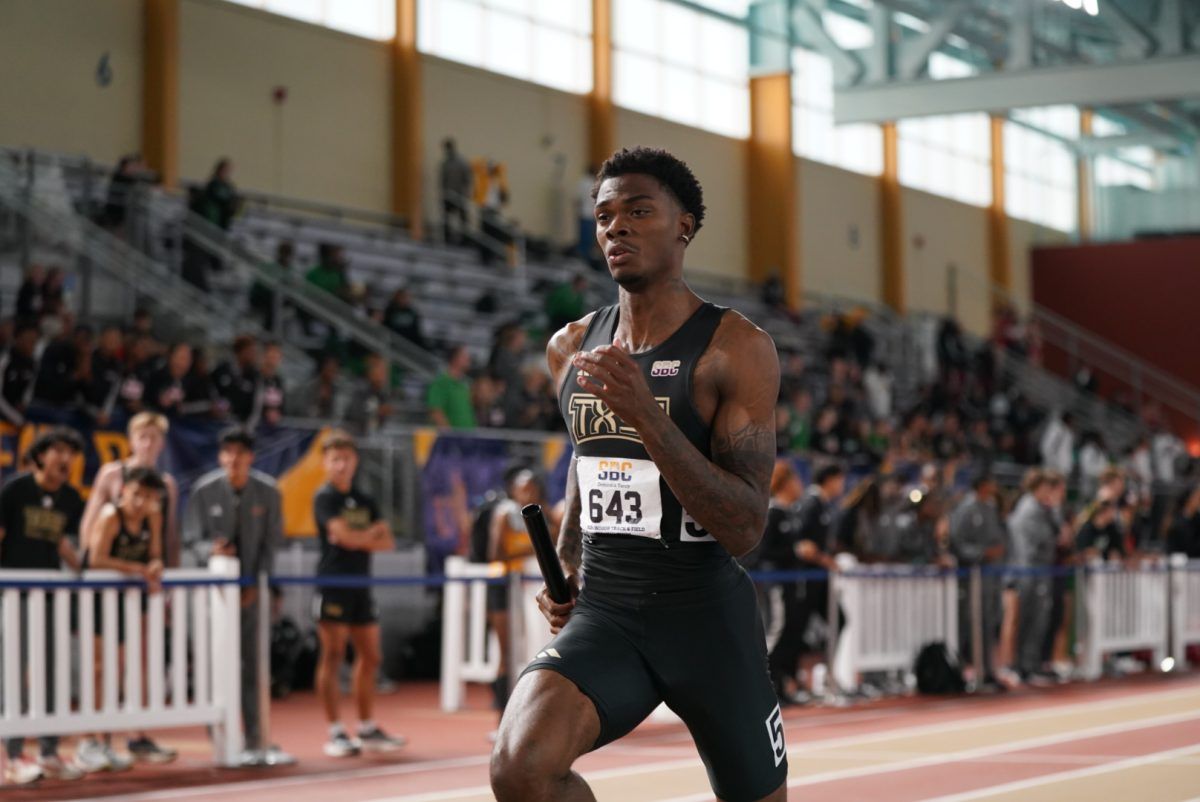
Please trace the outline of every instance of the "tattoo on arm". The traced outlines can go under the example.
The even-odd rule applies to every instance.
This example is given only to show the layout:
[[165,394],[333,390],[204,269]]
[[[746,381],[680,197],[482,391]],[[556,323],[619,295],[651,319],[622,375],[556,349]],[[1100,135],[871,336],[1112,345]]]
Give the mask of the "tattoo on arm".
[[582,557],[582,532],[580,524],[581,508],[575,460],[572,459],[568,472],[566,485],[565,508],[557,544],[557,554],[566,574],[579,573]]
[[772,428],[756,422],[750,422],[737,431],[717,436],[712,443],[712,453],[713,461],[729,472],[738,476],[755,488],[768,487],[774,463],[776,444],[775,432]]

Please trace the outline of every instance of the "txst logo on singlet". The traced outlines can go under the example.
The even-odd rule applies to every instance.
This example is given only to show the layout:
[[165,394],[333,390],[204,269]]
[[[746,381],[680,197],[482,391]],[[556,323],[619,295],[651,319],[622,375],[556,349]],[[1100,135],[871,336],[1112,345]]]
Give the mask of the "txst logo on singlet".
[[[572,393],[568,403],[573,438],[576,443],[581,443],[596,439],[607,438],[620,439],[638,443],[643,442],[635,429],[624,424],[607,406],[600,398],[591,394]],[[670,399],[666,397],[655,397],[659,405],[669,416],[670,412]]]
[[653,377],[667,377],[679,375],[681,360],[665,360],[663,361],[656,361],[651,365],[650,374]]

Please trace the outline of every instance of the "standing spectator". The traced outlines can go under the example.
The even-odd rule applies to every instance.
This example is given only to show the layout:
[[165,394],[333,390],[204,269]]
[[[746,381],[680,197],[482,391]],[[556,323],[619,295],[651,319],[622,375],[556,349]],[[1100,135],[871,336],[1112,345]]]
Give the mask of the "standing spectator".
[[149,409],[174,417],[183,414],[182,406],[185,394],[183,382],[192,367],[193,355],[191,346],[186,343],[176,343],[169,349],[165,362],[150,374],[146,382],[144,401]]
[[329,243],[320,243],[318,247],[318,261],[308,272],[305,277],[308,282],[330,294],[344,300],[349,299],[350,289],[349,281],[346,273],[346,263],[343,248]]
[[192,366],[183,380],[183,400],[180,406],[181,415],[191,418],[210,419],[216,416],[221,404],[209,369],[207,354],[203,349],[198,349],[194,352]]
[[[579,258],[591,264],[596,262],[597,245],[596,224],[594,212],[595,202],[593,193],[596,186],[596,176],[597,170],[594,164],[585,165],[584,171],[578,182],[576,199],[577,239],[576,251]],[[552,331],[557,331],[562,326],[552,326]],[[572,322],[583,315],[579,315],[566,322]]]
[[385,326],[418,347],[424,349],[428,349],[422,330],[420,313],[412,306],[411,292],[406,288],[402,286],[395,291],[383,313],[383,322]]
[[1074,465],[1075,433],[1073,427],[1073,417],[1070,412],[1065,412],[1047,424],[1040,443],[1040,450],[1043,467],[1056,471],[1065,477],[1071,477]]
[[492,351],[489,358],[488,373],[493,379],[503,383],[501,402],[506,420],[513,421],[519,417],[522,398],[520,378],[523,364],[527,355],[527,334],[518,322],[503,324],[497,331]]
[[18,289],[16,298],[15,315],[18,325],[25,323],[32,323],[36,325],[39,321],[43,311],[44,296],[43,292],[46,279],[45,269],[39,264],[31,264],[26,271],[24,278]]
[[122,343],[120,330],[114,326],[108,326],[101,333],[97,346],[90,356],[91,364],[88,379],[83,388],[83,398],[85,410],[95,423],[101,427],[107,426],[112,418],[121,384],[122,374],[122,366],[121,355]]
[[[273,333],[276,328],[277,301],[276,292],[260,280],[256,278],[249,292],[249,306],[259,317],[265,330]],[[278,269],[278,275],[281,280],[289,281],[292,273],[295,248],[291,241],[281,240],[276,247],[275,265]]]
[[270,426],[277,426],[283,416],[286,402],[285,386],[279,371],[283,360],[282,346],[277,342],[271,341],[264,345],[260,369],[260,388],[258,410],[254,416]]
[[1184,554],[1191,560],[1200,559],[1200,485],[1193,485],[1181,495],[1174,514],[1168,525],[1166,541],[1168,554]]
[[1058,511],[1065,495],[1065,482],[1061,474],[1052,470],[1032,469],[1025,483],[1025,493],[1018,501],[1008,521],[1011,544],[1009,564],[1023,572],[1015,579],[1019,597],[1019,622],[1016,646],[1016,668],[1022,680],[1034,684],[1046,684],[1057,680],[1056,676],[1044,670],[1043,663],[1044,644],[1052,622],[1053,607],[1051,570],[1054,566],[1056,545],[1060,526]]
[[427,392],[427,403],[432,423],[441,428],[467,429],[476,427],[477,423],[472,403],[470,386],[466,379],[471,363],[470,354],[466,347],[459,345],[451,353],[446,368],[430,385]]
[[252,428],[256,425],[256,400],[260,391],[258,370],[259,348],[257,340],[252,335],[239,335],[232,344],[233,360],[222,364],[213,373],[213,383],[223,411],[235,420]]
[[33,401],[61,409],[71,408],[79,400],[82,389],[79,380],[79,369],[80,357],[79,342],[85,340],[80,330],[87,328],[81,326],[73,331],[70,327],[72,317],[68,314],[53,318],[44,318],[43,326],[48,327],[51,322],[57,330],[42,350],[33,395]]
[[478,425],[490,428],[506,428],[513,424],[507,418],[503,397],[505,390],[505,382],[491,376],[485,372],[481,372],[472,379],[470,387],[472,405]]
[[[973,569],[980,568],[981,619],[979,629],[981,640],[982,672],[977,681],[984,686],[997,685],[993,656],[1000,625],[1001,588],[1000,577],[987,569],[1003,562],[1006,538],[997,507],[997,484],[991,475],[983,473],[972,479],[972,490],[951,513],[949,524],[949,550],[961,568]],[[973,660],[973,631],[971,610],[970,583],[959,580],[959,641],[962,654]]]
[[[767,640],[770,645],[769,666],[776,693],[784,704],[793,704],[803,700],[795,681],[799,658],[804,650],[804,636],[808,621],[807,609],[804,603],[804,583],[799,581],[787,581],[777,587],[777,604],[766,607],[772,612]],[[798,571],[804,567],[797,552],[800,533],[800,522],[796,506],[804,496],[803,483],[787,460],[777,460],[771,478],[771,494],[764,534],[759,548],[761,563],[757,566],[763,570]]]
[[26,412],[32,398],[38,367],[34,354],[38,340],[38,333],[35,323],[19,323],[16,328],[11,345],[0,359],[0,418],[18,428],[24,424]]
[[220,158],[214,166],[209,180],[202,190],[197,207],[195,211],[215,226],[225,231],[229,230],[241,204],[241,200],[231,179],[233,167],[231,160],[227,158]]
[[[38,436],[29,447],[28,454],[33,463],[33,472],[16,475],[0,488],[0,568],[60,570],[64,561],[72,571],[80,570],[80,562],[72,538],[78,537],[83,502],[77,491],[68,483],[71,463],[84,449],[78,434],[64,427],[55,427]],[[63,762],[58,755],[58,735],[39,738],[40,757],[36,764],[23,756],[24,738],[7,738],[4,743],[8,759],[3,780],[10,784],[27,784],[44,777],[56,779],[79,779],[83,774],[77,767]],[[47,610],[44,661],[47,711],[64,716],[70,709],[71,699],[54,699],[55,637],[53,607]],[[26,658],[6,654],[4,659],[26,663]],[[20,617],[25,620],[25,598],[20,599]],[[22,644],[21,651],[28,653],[28,644]],[[52,593],[47,600],[53,606],[54,597]]]
[[[220,468],[199,479],[191,491],[184,520],[184,537],[188,551],[202,565],[212,555],[232,556],[239,560],[242,578],[253,578],[272,571],[275,551],[283,544],[281,495],[273,478],[253,469],[255,439],[250,429],[235,426],[220,434],[218,457]],[[244,766],[264,764],[266,744],[262,740],[257,682],[258,658],[258,587],[250,586],[241,590],[241,705],[246,751],[241,762]]]
[[540,365],[532,364],[525,368],[522,375],[521,394],[518,417],[513,423],[517,428],[544,431],[554,429],[562,419],[555,393],[549,375]]
[[41,316],[59,316],[66,310],[65,297],[65,290],[66,276],[62,268],[55,267],[48,269],[42,288]]
[[292,396],[292,402],[289,408],[292,414],[300,417],[331,422],[341,419],[343,403],[338,384],[340,365],[338,358],[332,355],[326,355],[321,358],[317,374],[305,384],[298,388]]
[[146,406],[147,398],[145,390],[150,377],[156,367],[156,360],[153,355],[154,343],[148,336],[140,335],[132,339],[126,352],[117,400],[121,411],[126,415],[133,415],[141,411]]
[[486,183],[483,188],[481,207],[481,232],[483,236],[480,245],[482,261],[486,265],[491,263],[495,257],[497,248],[505,248],[509,243],[509,237],[503,216],[505,208],[509,201],[509,196],[506,177],[503,166],[492,160],[487,161]]
[[885,363],[881,362],[875,362],[866,367],[863,373],[863,386],[866,398],[867,408],[873,420],[877,421],[890,418],[892,414],[893,394],[893,378]]
[[[97,471],[82,519],[82,531],[90,533],[101,510],[105,505],[118,503],[131,471],[141,468],[158,470],[161,456],[165,448],[169,424],[163,415],[144,411],[130,418],[127,430],[130,453],[125,459],[108,462]],[[165,486],[154,514],[162,519],[163,554],[167,567],[177,567],[180,563],[180,541],[178,529],[178,488],[174,478],[164,471],[162,477]]]
[[550,332],[556,332],[571,323],[582,318],[585,313],[587,279],[581,274],[577,274],[568,282],[564,282],[556,286],[546,298],[545,307]]
[[1125,539],[1119,524],[1118,505],[1115,501],[1106,500],[1098,503],[1080,528],[1076,540],[1076,547],[1086,562],[1097,560],[1119,560],[1126,557]]
[[395,412],[394,395],[390,380],[390,373],[386,359],[376,354],[369,354],[366,359],[366,368],[365,383],[352,397],[346,409],[346,420],[362,434],[372,434],[385,425]]
[[132,154],[121,157],[110,178],[105,204],[98,221],[102,226],[111,229],[121,229],[127,217],[139,182],[152,179],[147,167],[142,161],[140,154]]
[[1101,477],[1109,467],[1110,461],[1103,447],[1102,439],[1096,431],[1087,431],[1082,436],[1078,457],[1079,469],[1080,493],[1083,498],[1091,498],[1096,494],[1099,488]]
[[[341,587],[323,585],[316,601],[320,650],[316,681],[317,695],[322,699],[330,735],[323,752],[330,757],[352,757],[363,751],[392,751],[404,745],[404,739],[390,737],[373,721],[375,674],[381,660],[377,609],[370,588],[359,586]],[[359,460],[355,440],[343,432],[332,432],[322,446],[326,482],[313,498],[314,517],[317,524],[320,549],[317,577],[335,581],[340,577],[359,581],[371,575],[371,554],[395,548],[390,526],[381,517],[375,500],[353,486]],[[356,738],[350,737],[340,720],[337,676],[349,642],[354,647],[353,692],[360,721]]]
[[467,205],[472,193],[473,173],[470,166],[457,150],[454,138],[445,138],[443,142],[443,158],[439,168],[439,179],[443,216],[443,232],[444,240],[447,244],[462,245],[468,225]]

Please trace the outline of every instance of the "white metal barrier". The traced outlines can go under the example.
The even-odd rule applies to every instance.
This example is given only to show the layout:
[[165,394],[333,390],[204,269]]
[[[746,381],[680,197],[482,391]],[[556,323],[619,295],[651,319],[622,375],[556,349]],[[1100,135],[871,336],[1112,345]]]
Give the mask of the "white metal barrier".
[[910,670],[920,649],[927,643],[941,640],[954,653],[958,647],[958,615],[957,582],[955,574],[924,568],[899,565],[857,566],[833,575],[834,594],[845,611],[846,625],[840,636],[833,662],[833,677],[841,689],[848,690],[858,687],[862,671]]
[[1113,568],[1098,565],[1091,568],[1086,575],[1087,632],[1082,670],[1084,679],[1098,679],[1102,674],[1104,654],[1116,651],[1149,650],[1153,652],[1153,668],[1159,668],[1168,651],[1168,572],[1164,563],[1148,561],[1137,569]]
[[1172,653],[1176,669],[1186,666],[1186,651],[1188,646],[1200,643],[1200,560],[1188,560],[1185,555],[1173,555],[1171,559],[1171,593]]
[[[443,590],[440,702],[443,711],[454,712],[463,707],[465,682],[490,682],[496,679],[499,665],[499,645],[495,634],[488,629],[486,604],[488,584],[486,579],[504,576],[504,566],[499,563],[473,563],[455,555],[446,559],[445,572],[447,580]],[[510,621],[510,626],[517,629],[515,641],[520,645],[513,656],[514,665],[521,666],[533,659],[538,651],[551,637],[548,623],[537,608],[536,595],[544,583],[538,580],[522,580],[522,615],[519,621]],[[529,560],[524,567],[524,576],[538,576],[537,561]]]
[[[125,576],[113,571],[88,571],[72,586],[55,586],[75,578],[60,571],[0,570],[0,706],[0,737],[25,737],[158,728],[197,724],[211,725],[216,760],[219,765],[236,766],[242,746],[240,711],[240,592],[236,583],[211,584],[212,580],[236,579],[240,573],[237,559],[214,556],[208,568],[164,571],[164,582],[185,581],[201,584],[168,587],[147,597],[143,672],[143,630],[142,589],[88,586],[122,580]],[[119,661],[118,613],[123,617],[125,660]],[[102,686],[96,687],[94,666],[100,661]],[[12,583],[47,583],[48,587],[12,587]],[[102,632],[95,632],[95,611],[102,613]],[[76,632],[72,632],[72,609],[75,613]]]

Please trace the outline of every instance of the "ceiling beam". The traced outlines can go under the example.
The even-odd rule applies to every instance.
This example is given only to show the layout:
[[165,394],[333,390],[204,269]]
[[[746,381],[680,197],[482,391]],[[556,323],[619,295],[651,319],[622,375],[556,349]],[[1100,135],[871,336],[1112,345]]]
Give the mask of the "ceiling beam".
[[901,79],[915,79],[923,73],[928,62],[930,55],[944,43],[948,35],[955,29],[963,15],[972,5],[971,0],[952,0],[951,5],[939,16],[928,21],[930,26],[928,31],[904,43],[900,51],[898,74]]
[[1064,104],[1091,106],[1200,97],[1200,55],[1146,60],[1130,64],[1056,66],[1016,72],[987,73],[968,78],[934,81],[891,82],[887,84],[839,88],[835,93],[835,124],[878,122],[914,117],[973,112],[993,112],[1016,108]]
[[1171,150],[1179,146],[1179,139],[1165,134],[1141,133],[1123,135],[1082,137],[1074,142],[1074,148],[1079,155],[1088,156],[1107,153],[1129,147],[1149,147],[1161,150]]

